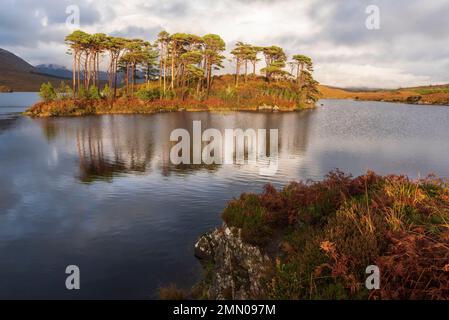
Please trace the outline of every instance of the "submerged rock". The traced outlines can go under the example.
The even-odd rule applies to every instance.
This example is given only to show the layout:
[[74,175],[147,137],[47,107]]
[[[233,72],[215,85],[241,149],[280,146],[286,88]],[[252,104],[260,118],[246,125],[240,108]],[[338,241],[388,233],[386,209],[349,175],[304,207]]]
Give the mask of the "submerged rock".
[[224,226],[212,232],[201,236],[195,245],[195,256],[204,262],[210,264],[208,280],[202,284],[205,290],[208,299],[230,299],[237,300],[256,299],[264,297],[266,277],[271,265],[271,259],[257,247],[247,244],[242,241],[239,229]]

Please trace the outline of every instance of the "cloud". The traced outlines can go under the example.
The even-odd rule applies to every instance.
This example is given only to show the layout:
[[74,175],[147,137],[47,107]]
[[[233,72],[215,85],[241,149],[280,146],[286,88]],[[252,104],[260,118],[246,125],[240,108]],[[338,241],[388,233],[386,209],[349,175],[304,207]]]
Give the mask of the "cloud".
[[[70,67],[70,57],[65,55],[66,50],[62,43],[65,35],[70,31],[65,24],[67,16],[65,10],[68,5],[78,4],[81,14],[81,27],[88,32],[103,32],[121,36],[140,37],[153,41],[159,31],[200,33],[219,33],[226,41],[229,50],[238,40],[260,45],[281,45],[290,56],[295,53],[302,53],[312,56],[316,65],[316,77],[320,82],[336,86],[357,86],[390,87],[449,82],[449,78],[446,74],[449,69],[449,19],[449,4],[447,0],[422,1],[418,0],[347,0],[343,1],[321,0],[223,0],[219,1],[199,0],[168,0],[164,1],[148,0],[40,0],[3,0],[0,15],[0,46],[23,57],[33,64],[44,63],[59,63]],[[364,26],[367,15],[365,11],[368,5],[377,5],[380,10],[380,30],[369,30]],[[228,64],[227,71],[232,69]]]
[[[12,46],[32,47],[37,46],[39,42],[49,43],[54,42],[61,42],[68,30],[66,23],[67,16],[66,12],[66,8],[71,5],[74,1],[66,0],[42,0],[38,1],[28,0],[2,0],[2,9],[0,12],[0,46]],[[82,13],[81,20],[84,26],[91,26],[100,20],[100,14],[96,8],[90,4],[90,0],[76,1],[76,4]]]
[[382,88],[396,88],[403,87],[405,82],[409,86],[417,86],[425,84],[429,84],[431,80],[431,76],[418,76],[415,74],[408,73],[402,69],[387,67],[380,67],[368,64],[363,65],[359,64],[343,63],[334,64],[332,63],[323,63],[316,67],[316,73],[323,83],[332,84],[345,83],[345,87],[357,87]]

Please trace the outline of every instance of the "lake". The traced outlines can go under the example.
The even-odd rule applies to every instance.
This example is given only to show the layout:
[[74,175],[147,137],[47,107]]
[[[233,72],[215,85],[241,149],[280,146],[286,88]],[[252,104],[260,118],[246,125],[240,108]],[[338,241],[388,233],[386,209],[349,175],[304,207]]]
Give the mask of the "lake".
[[[17,108],[26,97],[17,94],[15,99],[7,101],[0,94],[0,180],[0,298],[121,299],[154,299],[158,287],[173,283],[188,288],[200,278],[201,267],[193,255],[193,245],[199,236],[221,224],[220,214],[228,201],[244,192],[259,192],[267,182],[280,188],[295,179],[320,179],[335,167],[358,176],[370,169],[380,174],[399,173],[415,178],[432,173],[449,178],[449,107],[408,105],[370,102],[323,100],[317,109],[294,113],[174,113],[147,115],[98,116],[70,118],[33,119],[17,114],[25,108]],[[279,169],[275,176],[261,176],[255,165],[172,165],[169,156],[172,144],[169,140],[170,132],[177,128],[191,129],[193,120],[201,120],[203,128],[272,128],[279,129]],[[76,264],[81,270],[81,290],[69,291],[65,288],[65,267]]]
[[38,93],[34,92],[16,92],[12,93],[0,93],[0,107],[4,107],[3,108],[7,107],[18,108],[16,107],[24,108],[25,106],[29,106],[37,102],[38,102],[39,98]]

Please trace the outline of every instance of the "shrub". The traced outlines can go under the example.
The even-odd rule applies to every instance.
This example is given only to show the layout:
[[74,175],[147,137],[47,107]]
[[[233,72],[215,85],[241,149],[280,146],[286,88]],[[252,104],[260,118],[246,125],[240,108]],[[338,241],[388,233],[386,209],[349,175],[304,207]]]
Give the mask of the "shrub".
[[71,98],[73,96],[73,92],[71,87],[67,85],[64,81],[61,81],[56,91],[57,93],[57,97],[62,100]]
[[89,92],[84,86],[80,86],[79,90],[78,91],[78,98],[83,99],[89,99],[90,97]]
[[423,228],[418,228],[413,230],[413,234],[402,232],[398,234],[392,235],[390,240],[392,243],[386,253],[378,258],[376,263],[382,271],[384,280],[379,291],[373,292],[371,298],[376,299],[434,299],[447,300],[449,296],[449,248],[448,244],[449,238],[449,234],[446,233],[436,237],[427,234]]
[[56,91],[53,86],[50,82],[46,83],[43,83],[41,86],[40,90],[39,95],[45,103],[46,102],[47,102],[55,100],[57,98],[57,94]]
[[101,96],[99,90],[96,86],[92,86],[89,88],[88,97],[90,99],[97,100],[101,99]]
[[[447,182],[432,177],[414,182],[403,176],[379,176],[371,172],[356,178],[337,171],[329,173],[323,181],[292,183],[279,192],[270,185],[266,186],[262,194],[245,194],[229,203],[223,214],[223,219],[227,225],[240,228],[243,241],[259,246],[264,250],[278,248],[275,252],[269,251],[274,260],[266,297],[277,299],[449,299],[449,190]],[[381,268],[381,289],[370,293],[365,287],[366,267],[374,264]]]
[[136,93],[136,97],[141,100],[146,101],[153,101],[161,98],[161,92],[159,88],[149,88],[144,86],[144,87],[139,88],[137,92]]
[[101,96],[104,98],[108,99],[112,97],[113,92],[107,83],[101,92]]
[[228,102],[235,98],[236,96],[236,92],[235,88],[234,88],[229,85],[224,89],[224,90],[219,93],[219,96],[224,100]]
[[258,245],[264,245],[270,238],[272,234],[272,231],[268,222],[268,216],[261,204],[258,196],[253,194],[243,194],[239,200],[231,201],[228,206],[224,211],[222,215],[224,221],[230,226],[239,228],[242,230],[241,235],[243,240],[251,244]]

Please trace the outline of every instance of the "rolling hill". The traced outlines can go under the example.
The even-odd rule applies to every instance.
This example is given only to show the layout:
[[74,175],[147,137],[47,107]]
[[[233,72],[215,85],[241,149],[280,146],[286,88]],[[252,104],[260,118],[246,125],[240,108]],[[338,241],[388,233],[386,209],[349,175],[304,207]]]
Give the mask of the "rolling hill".
[[449,84],[444,85],[440,85],[416,87],[405,88],[390,90],[384,89],[360,91],[355,91],[342,89],[328,86],[320,85],[319,88],[322,94],[322,97],[328,99],[353,99],[363,101],[379,101],[426,105],[449,105]]
[[0,91],[17,91],[28,92],[38,91],[43,82],[50,82],[54,85],[58,85],[62,81],[69,81],[68,77],[63,77],[45,74],[40,70],[19,57],[8,51],[0,48]]

